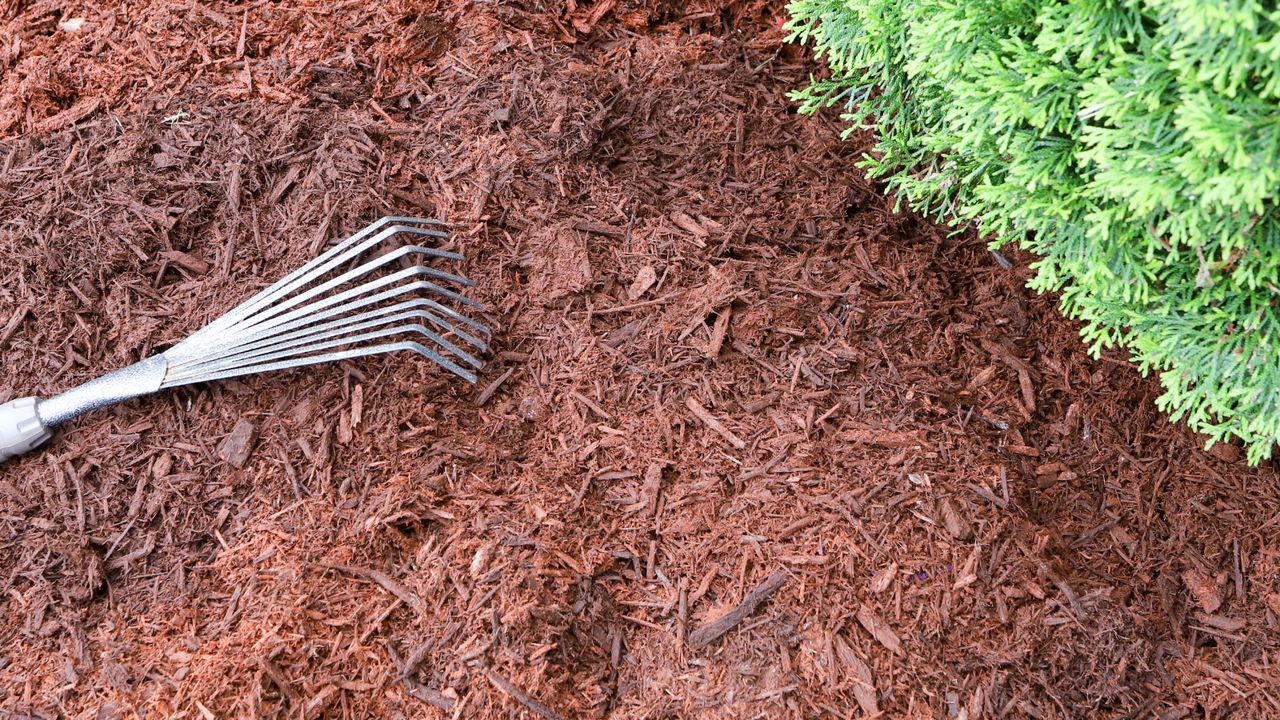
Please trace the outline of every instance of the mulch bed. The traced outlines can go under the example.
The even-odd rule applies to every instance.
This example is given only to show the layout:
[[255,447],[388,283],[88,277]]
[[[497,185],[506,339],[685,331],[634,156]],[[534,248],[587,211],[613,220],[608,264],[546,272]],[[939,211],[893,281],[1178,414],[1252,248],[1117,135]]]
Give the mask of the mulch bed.
[[[864,141],[841,142],[835,117],[799,118],[785,94],[819,69],[801,50],[783,45],[776,2],[708,1],[690,3],[409,1],[212,4],[165,2],[129,8],[96,1],[10,3],[0,45],[0,400],[59,391],[173,343],[338,238],[387,213],[427,214],[449,220],[495,331],[495,350],[477,386],[465,386],[417,357],[398,356],[182,389],[85,416],[38,453],[0,468],[0,717],[859,717],[1279,717],[1280,559],[1275,465],[1250,470],[1231,446],[1204,453],[1201,439],[1164,419],[1153,402],[1160,389],[1116,353],[1095,362],[1050,299],[1024,290],[1031,258],[1010,252],[1008,270],[977,239],[898,212],[855,167]],[[223,441],[237,427],[257,437],[242,468],[228,462]]]

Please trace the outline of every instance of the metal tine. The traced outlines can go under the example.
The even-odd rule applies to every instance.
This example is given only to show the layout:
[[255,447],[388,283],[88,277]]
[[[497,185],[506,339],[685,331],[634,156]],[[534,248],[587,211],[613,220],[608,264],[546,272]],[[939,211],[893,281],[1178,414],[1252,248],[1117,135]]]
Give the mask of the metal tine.
[[[230,329],[226,332],[251,333],[257,334],[299,318],[310,316],[331,307],[404,280],[421,276],[436,277],[442,272],[422,266],[416,266],[378,278],[314,302],[282,315],[246,328]],[[198,362],[208,356],[210,339],[194,342],[189,338],[165,352],[172,364]],[[482,310],[484,305],[429,281],[418,281],[411,284],[412,289],[419,289],[435,293],[465,305]],[[432,307],[457,320],[487,333],[487,328],[462,314],[435,302]],[[229,344],[224,341],[217,343],[217,348]],[[403,288],[391,295],[409,291]]]
[[[237,352],[245,344],[270,337],[276,333],[286,332],[335,317],[342,316],[416,290],[429,289],[433,284],[419,281],[410,283],[317,312],[310,312],[310,306],[299,309],[290,315],[296,316],[288,322],[261,329],[237,339],[238,344],[228,343],[220,348],[216,355],[205,355],[192,359],[175,359],[170,362],[170,367],[176,370],[187,365],[200,363]],[[488,336],[490,332],[486,326],[430,298],[416,298],[388,307],[387,312],[418,307],[426,307]],[[487,342],[445,322],[441,327],[480,350],[487,349]]]
[[[463,351],[433,331],[423,325],[410,323],[333,340],[309,344],[304,346],[251,358],[253,362],[260,364],[287,360],[304,357],[312,353],[371,340],[375,340],[401,334],[412,333],[420,334],[441,346],[454,350],[459,359],[475,368],[479,368],[483,364],[478,359]],[[201,372],[194,372],[175,377],[175,385],[211,379],[208,374]],[[208,369],[211,374],[238,366],[236,361]]]
[[[440,221],[434,219],[388,216],[379,219],[347,238],[337,243],[327,251],[292,271],[221,316],[199,331],[194,335],[199,335],[207,331],[220,329],[251,312],[280,289],[311,270],[389,223],[411,222],[429,225],[443,225]],[[432,232],[446,238],[449,233],[442,231]]]
[[[421,228],[399,224],[403,222],[413,222],[430,225],[443,225],[439,220],[391,216],[381,218],[290,273],[234,308],[196,333],[200,334],[210,329],[218,330],[235,323],[271,301],[356,255],[402,231],[434,237],[447,238],[448,232]],[[392,228],[382,231],[375,239],[362,243],[363,239],[389,223],[398,223]],[[463,259],[460,254],[440,250],[438,256],[453,259]],[[360,242],[359,250],[352,251],[348,249]],[[325,265],[329,266],[321,271],[317,269]],[[341,256],[338,260],[332,261],[336,256]]]
[[[276,336],[260,341],[253,346],[239,348],[235,353],[184,368],[174,374],[178,379],[258,361],[265,356],[279,357],[280,352],[321,341],[337,340],[361,331],[406,320],[423,319],[439,327],[448,324],[430,312],[413,310],[389,314],[383,308],[304,330],[290,335]],[[432,338],[445,349],[462,358],[469,358],[475,362],[467,362],[478,367],[478,361],[456,345],[442,337]]]
[[[395,216],[386,216],[372,223],[353,235],[339,242],[315,258],[289,273],[230,312],[250,311],[278,294],[304,275],[309,275],[318,267],[325,264],[338,255],[351,255],[346,252],[349,248],[388,224],[403,225],[408,222],[433,226],[444,225],[440,220]],[[410,232],[447,239],[449,235],[447,231],[409,227]],[[399,230],[390,230],[381,235],[378,240],[363,244],[364,250],[396,234]],[[453,259],[462,259],[460,255]]]
[[[234,328],[246,322],[271,317],[309,299],[411,254],[419,254],[434,257],[457,258],[458,254],[421,246],[405,246],[371,260],[319,285],[302,290],[310,283],[317,280],[338,266],[363,254],[368,249],[361,244],[310,275],[295,281],[295,286],[282,289],[278,294],[265,299],[273,304],[265,308],[258,309],[228,327]],[[474,284],[464,277],[436,270],[435,275],[440,278],[450,280],[469,287]],[[364,244],[369,246],[388,237],[396,231],[409,229],[405,226],[392,226]],[[284,299],[288,294],[301,289],[299,294]]]
[[[423,254],[430,256],[438,256],[439,251],[419,246],[406,246],[373,259],[319,285],[310,288],[285,300],[276,299],[277,303],[270,307],[245,318],[229,330],[240,330],[258,325],[295,307],[358,278],[371,274],[380,268],[410,255]],[[473,282],[464,277],[425,266],[414,266],[422,269],[424,274],[440,279],[454,282],[466,287],[472,286]]]
[[[170,367],[176,372],[183,372],[185,368],[203,364],[262,347],[339,328],[376,317],[423,308],[437,309],[444,306],[425,298],[417,298],[357,314],[352,312],[376,303],[367,298],[311,315],[305,316],[283,325],[238,337],[215,352],[190,363],[172,363]],[[446,332],[455,335],[478,350],[487,350],[487,342],[456,327],[437,315],[424,312],[424,317]],[[331,318],[339,318],[326,323],[318,324]]]
[[380,354],[410,350],[422,356],[471,383],[475,383],[477,379],[475,373],[460,366],[417,342],[411,341],[400,342],[359,348],[284,361],[237,368],[183,381],[166,387],[218,380],[278,370],[288,369],[329,362],[339,361]]

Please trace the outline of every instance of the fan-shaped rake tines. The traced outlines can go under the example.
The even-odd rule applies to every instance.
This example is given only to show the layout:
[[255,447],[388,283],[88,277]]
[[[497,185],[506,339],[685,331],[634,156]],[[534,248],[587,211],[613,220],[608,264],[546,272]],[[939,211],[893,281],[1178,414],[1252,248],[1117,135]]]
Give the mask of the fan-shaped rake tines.
[[487,349],[489,329],[464,313],[467,309],[483,311],[483,306],[447,286],[471,287],[471,280],[420,263],[432,259],[462,260],[460,254],[420,245],[406,245],[377,256],[391,238],[403,234],[440,239],[449,237],[436,220],[388,216],[347,238],[165,352],[167,371],[162,388],[405,350],[415,352],[472,383],[482,362],[474,355]]
[[49,439],[54,428],[87,411],[180,385],[405,350],[416,352],[472,383],[482,362],[474,355],[488,349],[489,329],[465,313],[484,308],[448,286],[470,287],[469,279],[425,265],[431,259],[461,260],[462,255],[421,245],[392,246],[385,241],[400,234],[439,239],[449,237],[436,220],[387,216],[344,240],[164,352],[89,381],[47,399],[24,397],[0,405],[0,462],[33,449]]

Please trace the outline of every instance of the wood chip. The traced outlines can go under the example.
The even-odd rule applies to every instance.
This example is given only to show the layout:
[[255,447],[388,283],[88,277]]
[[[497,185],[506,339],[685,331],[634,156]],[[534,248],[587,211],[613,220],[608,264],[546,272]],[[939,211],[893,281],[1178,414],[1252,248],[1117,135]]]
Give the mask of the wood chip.
[[422,600],[414,593],[406,587],[388,575],[376,570],[354,566],[323,563],[318,563],[319,566],[371,580],[421,614],[425,611],[425,606]]
[[247,462],[253,450],[257,437],[257,430],[255,425],[246,419],[241,419],[233,428],[231,432],[220,445],[217,452],[221,458],[236,468],[243,468]]
[[341,445],[348,445],[353,439],[353,434],[351,426],[351,418],[349,412],[344,409],[340,413],[335,433],[335,439]]
[[617,228],[603,223],[587,220],[581,220],[576,222],[572,225],[573,229],[589,233],[615,238],[623,238],[627,235],[625,229]]
[[756,611],[759,606],[785,584],[788,576],[785,570],[778,569],[763,582],[747,593],[741,603],[721,617],[702,626],[689,634],[689,645],[695,649],[703,647],[718,639]]
[[690,396],[686,401],[686,405],[693,414],[709,428],[719,434],[731,445],[738,450],[746,447],[746,442],[734,434],[717,419],[705,408]]
[[663,462],[654,462],[649,465],[645,471],[641,495],[641,501],[646,514],[651,516],[656,512],[661,488],[662,475],[667,464]]
[[893,653],[900,656],[904,655],[899,638],[886,621],[881,618],[868,606],[863,605],[857,613],[857,618],[862,626],[879,642]]
[[304,705],[302,713],[304,720],[310,720],[322,716],[327,708],[332,704],[339,692],[339,690],[337,686],[331,684],[324,687]]
[[1235,632],[1244,628],[1247,624],[1244,620],[1213,614],[1197,613],[1197,619],[1205,625],[1220,630],[1228,632]]
[[870,428],[852,428],[839,431],[838,437],[842,440],[860,445],[875,447],[894,448],[924,447],[927,443],[921,431],[893,431]]
[[351,399],[351,425],[353,429],[358,428],[362,422],[364,405],[364,392],[363,385],[357,384],[352,388]]
[[177,250],[168,250],[160,253],[160,256],[179,266],[199,275],[206,274],[211,267],[209,263],[185,252]]
[[969,520],[956,508],[956,504],[951,498],[943,497],[938,501],[938,510],[943,519],[945,528],[952,537],[961,541],[966,541],[972,538],[973,530]]
[[1244,454],[1239,447],[1227,442],[1217,442],[1208,451],[1209,455],[1221,461],[1229,463],[1236,463],[1244,459]]
[[32,128],[35,133],[40,135],[47,134],[62,129],[91,115],[101,107],[103,100],[99,97],[93,97],[79,102],[67,109],[33,124]]
[[1182,574],[1182,579],[1204,612],[1210,614],[1214,613],[1223,604],[1217,581],[1213,577],[1194,569],[1187,569]]
[[612,421],[612,416],[594,401],[582,394],[576,391],[571,391],[570,396],[577,400],[594,413],[601,418],[607,421]]
[[709,236],[709,232],[692,217],[684,212],[677,211],[672,213],[670,217],[675,225],[693,236],[696,244],[701,247],[705,246],[704,240]]
[[845,680],[851,684],[855,698],[863,712],[871,716],[876,716],[879,712],[876,687],[871,669],[856,653],[847,641],[841,635],[835,635],[834,642],[836,652],[844,672]]
[[264,674],[272,681],[283,696],[287,699],[291,706],[296,706],[299,701],[299,697],[296,691],[280,669],[269,659],[262,656],[258,656],[258,663]]
[[573,24],[575,29],[584,34],[589,34],[597,23],[611,10],[617,5],[618,0],[599,0],[588,14],[585,20],[574,19]]
[[480,547],[473,556],[469,569],[469,572],[472,578],[478,578],[486,572],[489,566],[493,551],[493,545],[486,544]]
[[509,680],[491,670],[485,669],[485,675],[494,686],[545,720],[560,720],[561,715],[550,707],[533,697],[515,685]]
[[995,377],[997,370],[996,366],[992,365],[988,365],[971,379],[966,389],[972,391],[980,388],[986,385]]
[[153,477],[158,480],[168,476],[173,467],[174,459],[173,455],[167,452],[163,452],[158,455],[153,463],[152,470]]
[[497,391],[515,372],[515,366],[507,368],[500,376],[483,389],[474,402],[475,407],[482,407],[488,402]]
[[725,341],[732,315],[732,305],[724,305],[717,313],[710,339],[704,352],[707,358],[714,359],[718,357]]
[[651,265],[645,265],[638,272],[635,278],[627,290],[627,296],[629,300],[634,301],[638,299],[656,283],[657,278],[656,269]]
[[[433,643],[424,641],[410,655],[402,661],[395,649],[394,643],[386,643],[384,646],[398,672],[403,687],[410,696],[434,707],[447,711],[453,710],[457,703],[456,693],[449,687],[444,693],[427,687],[416,681],[413,677]],[[391,607],[396,607],[399,603],[398,599]]]
[[456,699],[441,692],[412,681],[405,681],[406,691],[412,697],[439,709],[452,712],[457,703]]
[[873,577],[870,586],[871,591],[878,594],[889,588],[897,574],[899,565],[895,562],[877,572]]
[[0,332],[0,345],[3,345],[15,332],[25,317],[34,309],[34,305],[30,304],[25,304],[17,309],[9,318],[4,327]]

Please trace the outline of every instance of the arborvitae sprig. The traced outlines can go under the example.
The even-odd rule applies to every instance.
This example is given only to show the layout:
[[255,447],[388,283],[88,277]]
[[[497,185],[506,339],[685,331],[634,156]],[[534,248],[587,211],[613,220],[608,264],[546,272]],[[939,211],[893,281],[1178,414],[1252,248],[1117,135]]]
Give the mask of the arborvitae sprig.
[[879,142],[862,164],[913,208],[959,224],[972,222],[998,246],[1013,241],[1040,255],[1032,287],[1060,292],[1064,312],[1083,321],[1082,334],[1093,353],[1118,344],[1130,350],[1143,372],[1157,371],[1165,390],[1159,407],[1216,441],[1242,438],[1252,463],[1269,457],[1280,434],[1280,11],[1253,0],[795,0],[790,4],[792,40],[813,43],[833,74],[796,93],[806,111],[840,105],[853,128],[873,127]]

